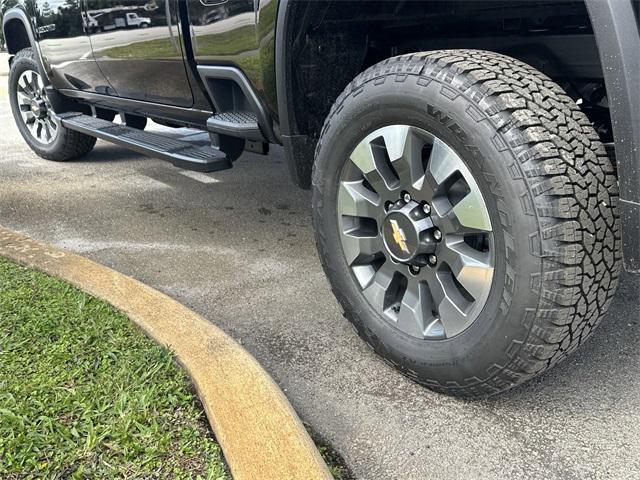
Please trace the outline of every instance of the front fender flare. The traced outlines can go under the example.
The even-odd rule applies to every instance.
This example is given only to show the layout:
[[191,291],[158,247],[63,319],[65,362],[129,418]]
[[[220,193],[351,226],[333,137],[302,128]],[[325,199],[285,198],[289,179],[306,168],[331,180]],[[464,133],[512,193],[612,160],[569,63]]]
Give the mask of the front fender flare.
[[620,209],[622,229],[624,264],[627,271],[640,273],[640,90],[640,12],[634,12],[633,0],[586,0],[587,7],[602,63],[611,116],[614,137],[620,189]]
[[[18,5],[9,9],[4,13],[2,25],[4,35],[7,42],[7,46],[9,46],[9,41],[6,28],[9,23],[16,21],[22,23],[26,32],[31,46],[34,50],[37,63],[41,74],[46,85],[50,84],[49,78],[44,67],[38,42],[34,30],[34,26],[28,14],[22,5]],[[9,49],[9,54],[14,54],[18,51],[12,51]]]

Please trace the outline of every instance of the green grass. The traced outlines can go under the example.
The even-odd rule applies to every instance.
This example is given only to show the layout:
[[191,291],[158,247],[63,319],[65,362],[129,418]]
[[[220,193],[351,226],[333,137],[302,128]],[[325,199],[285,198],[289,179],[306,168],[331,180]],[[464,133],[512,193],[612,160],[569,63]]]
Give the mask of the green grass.
[[220,450],[210,431],[201,407],[184,372],[173,360],[171,354],[148,339],[121,314],[108,305],[58,280],[0,259],[0,478],[7,480],[21,478],[157,478],[186,479],[190,478],[229,479]]

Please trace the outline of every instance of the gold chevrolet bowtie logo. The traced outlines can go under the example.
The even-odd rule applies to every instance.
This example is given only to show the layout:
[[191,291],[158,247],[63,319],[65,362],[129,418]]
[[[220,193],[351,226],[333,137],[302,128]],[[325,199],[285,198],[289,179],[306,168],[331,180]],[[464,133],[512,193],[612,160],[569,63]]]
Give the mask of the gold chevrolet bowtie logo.
[[393,238],[396,243],[402,251],[408,254],[410,252],[407,246],[405,233],[402,229],[398,224],[396,220],[391,219],[390,221],[393,233]]

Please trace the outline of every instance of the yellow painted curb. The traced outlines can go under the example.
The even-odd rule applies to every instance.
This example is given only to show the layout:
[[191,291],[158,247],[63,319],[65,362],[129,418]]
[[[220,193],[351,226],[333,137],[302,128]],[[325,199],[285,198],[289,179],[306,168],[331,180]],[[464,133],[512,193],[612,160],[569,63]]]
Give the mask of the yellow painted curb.
[[155,340],[171,349],[193,380],[211,425],[235,480],[300,480],[331,479],[331,474],[289,402],[272,379],[249,353],[222,331],[203,318],[169,297],[127,276],[80,256],[44,244],[0,226],[0,255],[74,284],[82,290],[111,304],[125,314]]

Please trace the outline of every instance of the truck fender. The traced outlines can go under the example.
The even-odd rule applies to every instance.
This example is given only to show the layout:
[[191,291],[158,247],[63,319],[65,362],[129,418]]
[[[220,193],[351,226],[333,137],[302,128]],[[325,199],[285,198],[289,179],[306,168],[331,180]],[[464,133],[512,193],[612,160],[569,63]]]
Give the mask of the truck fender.
[[37,63],[45,85],[50,84],[49,78],[44,67],[40,50],[39,45],[36,38],[34,24],[30,21],[29,16],[22,5],[18,5],[9,9],[4,13],[3,18],[2,26],[8,52],[13,55],[23,48],[27,48],[23,45],[17,45],[15,41],[12,42],[11,35],[12,28],[17,24],[12,22],[19,22],[25,30],[30,45],[34,50]]
[[627,271],[640,274],[640,102],[637,97],[640,93],[640,34],[639,30],[640,12],[634,12],[633,0],[604,1],[600,0],[586,0],[587,7],[601,60],[609,103],[614,137],[620,190],[620,202],[619,206],[621,218],[624,264]]

